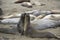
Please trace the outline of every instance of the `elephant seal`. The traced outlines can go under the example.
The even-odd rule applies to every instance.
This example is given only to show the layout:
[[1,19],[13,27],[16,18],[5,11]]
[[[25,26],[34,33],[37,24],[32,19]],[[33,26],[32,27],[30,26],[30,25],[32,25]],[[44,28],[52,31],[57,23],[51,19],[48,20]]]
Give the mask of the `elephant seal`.
[[30,0],[18,0],[14,3],[19,3],[26,2],[30,2]]
[[27,14],[25,13],[21,15],[21,18],[18,24],[17,23],[17,27],[20,34],[21,32],[21,35],[27,34],[27,29],[30,24],[30,16]]

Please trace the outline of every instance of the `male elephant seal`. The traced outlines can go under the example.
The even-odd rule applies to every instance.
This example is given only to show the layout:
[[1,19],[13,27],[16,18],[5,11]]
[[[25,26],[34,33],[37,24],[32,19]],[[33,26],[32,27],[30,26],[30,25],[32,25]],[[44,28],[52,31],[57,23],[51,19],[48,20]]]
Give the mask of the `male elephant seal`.
[[18,24],[17,23],[17,27],[20,34],[21,32],[21,36],[22,35],[27,33],[27,27],[29,26],[30,22],[29,23],[30,19],[30,16],[27,14],[25,13],[21,15],[21,18]]

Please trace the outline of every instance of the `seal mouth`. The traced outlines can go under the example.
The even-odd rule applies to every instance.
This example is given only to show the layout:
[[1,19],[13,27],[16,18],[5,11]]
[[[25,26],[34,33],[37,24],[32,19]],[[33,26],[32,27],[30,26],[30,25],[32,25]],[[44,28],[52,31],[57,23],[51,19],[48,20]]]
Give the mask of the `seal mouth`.
[[21,15],[21,18],[18,24],[17,23],[17,27],[20,34],[21,32],[21,35],[23,35],[27,33],[28,28],[30,24],[30,18],[29,14],[25,13]]

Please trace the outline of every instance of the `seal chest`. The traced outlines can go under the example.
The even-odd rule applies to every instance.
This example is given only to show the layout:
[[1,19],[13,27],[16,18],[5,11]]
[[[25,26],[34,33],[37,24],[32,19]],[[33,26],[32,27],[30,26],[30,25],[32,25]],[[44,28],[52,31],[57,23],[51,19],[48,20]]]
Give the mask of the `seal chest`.
[[27,25],[27,19],[26,21],[27,18],[25,14],[24,26],[24,31],[26,31]]

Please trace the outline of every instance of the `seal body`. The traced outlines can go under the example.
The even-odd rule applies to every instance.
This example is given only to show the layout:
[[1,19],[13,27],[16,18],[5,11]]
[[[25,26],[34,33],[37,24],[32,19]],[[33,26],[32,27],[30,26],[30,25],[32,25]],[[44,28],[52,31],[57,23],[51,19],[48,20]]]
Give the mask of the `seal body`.
[[21,5],[25,7],[32,8],[32,4],[29,2],[23,2]]
[[30,2],[30,0],[18,0],[14,3],[19,3],[26,2]]

